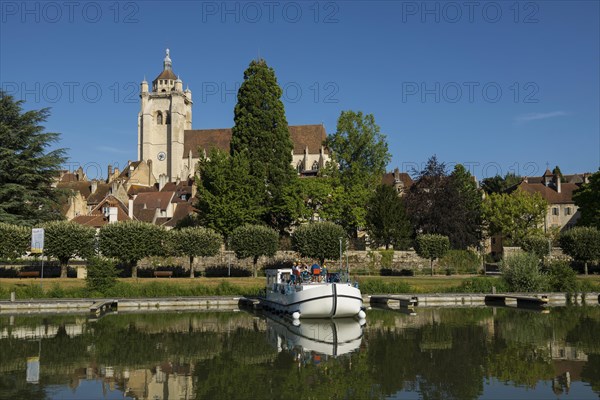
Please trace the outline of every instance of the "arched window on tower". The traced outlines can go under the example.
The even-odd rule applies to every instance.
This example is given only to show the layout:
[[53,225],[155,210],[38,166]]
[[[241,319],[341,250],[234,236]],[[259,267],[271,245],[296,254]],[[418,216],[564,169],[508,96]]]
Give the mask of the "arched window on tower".
[[168,125],[172,124],[171,123],[171,116],[169,111],[167,111],[165,112],[166,118],[166,122],[164,122]]
[[161,112],[159,110],[157,113],[156,119],[157,125],[162,125],[163,123],[163,116]]

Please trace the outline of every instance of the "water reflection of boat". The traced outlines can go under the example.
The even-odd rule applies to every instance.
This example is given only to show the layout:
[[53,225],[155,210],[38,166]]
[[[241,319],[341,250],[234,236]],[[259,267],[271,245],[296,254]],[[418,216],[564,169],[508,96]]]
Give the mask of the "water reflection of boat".
[[292,351],[299,354],[307,352],[314,352],[329,356],[337,356],[358,350],[362,341],[363,327],[360,322],[352,318],[328,319],[305,319],[293,322],[273,314],[267,314],[267,333],[272,344],[280,351]]
[[290,269],[279,269],[275,270],[266,270],[267,279],[266,298],[262,299],[265,306],[274,310],[289,313],[294,319],[305,318],[338,318],[355,317],[364,318],[365,314],[362,308],[362,296],[360,290],[349,282],[343,283],[338,275],[331,274],[327,279],[323,277],[300,279],[295,283]]

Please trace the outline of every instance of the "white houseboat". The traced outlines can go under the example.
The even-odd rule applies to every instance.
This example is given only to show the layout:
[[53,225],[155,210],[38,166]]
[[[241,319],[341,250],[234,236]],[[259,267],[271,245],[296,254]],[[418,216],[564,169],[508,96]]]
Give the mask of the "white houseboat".
[[266,270],[267,281],[266,296],[263,300],[265,306],[273,310],[290,314],[293,319],[308,318],[336,318],[357,317],[363,320],[366,315],[363,309],[362,295],[358,287],[348,282],[339,282],[339,274],[328,274],[328,276],[308,277],[294,281],[291,269]]

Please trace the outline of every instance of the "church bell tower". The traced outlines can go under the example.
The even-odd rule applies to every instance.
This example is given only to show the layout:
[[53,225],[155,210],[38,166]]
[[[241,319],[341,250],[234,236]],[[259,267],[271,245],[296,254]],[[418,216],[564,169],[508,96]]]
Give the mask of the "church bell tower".
[[174,182],[177,178],[186,179],[188,175],[183,172],[184,164],[184,131],[192,128],[192,94],[189,88],[183,91],[183,82],[173,72],[169,49],[166,49],[166,55],[163,62],[163,70],[152,82],[152,87],[150,92],[147,80],[142,81],[140,90],[141,106],[138,118],[138,159],[145,162],[152,160],[152,171],[157,181],[160,175],[166,175],[168,181]]

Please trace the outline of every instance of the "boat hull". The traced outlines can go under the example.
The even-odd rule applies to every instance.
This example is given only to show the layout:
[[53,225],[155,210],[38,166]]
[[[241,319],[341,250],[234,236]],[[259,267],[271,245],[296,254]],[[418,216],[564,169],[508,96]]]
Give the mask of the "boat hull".
[[266,306],[275,310],[292,314],[296,312],[300,313],[300,318],[340,318],[353,317],[358,315],[362,308],[362,298],[360,290],[348,284],[342,283],[324,283],[320,284],[298,285],[279,285],[272,290],[268,290],[265,302]]

